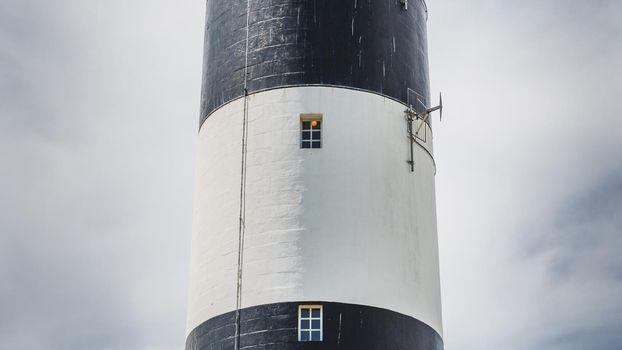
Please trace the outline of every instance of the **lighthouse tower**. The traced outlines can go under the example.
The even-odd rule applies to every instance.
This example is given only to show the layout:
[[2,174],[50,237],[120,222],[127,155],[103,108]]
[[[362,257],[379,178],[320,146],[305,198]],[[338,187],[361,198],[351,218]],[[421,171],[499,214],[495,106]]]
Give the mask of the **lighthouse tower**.
[[194,214],[186,350],[267,349],[439,350],[443,349],[435,198],[435,172],[431,127],[426,30],[427,10],[424,0],[208,0],[198,152],[198,168]]

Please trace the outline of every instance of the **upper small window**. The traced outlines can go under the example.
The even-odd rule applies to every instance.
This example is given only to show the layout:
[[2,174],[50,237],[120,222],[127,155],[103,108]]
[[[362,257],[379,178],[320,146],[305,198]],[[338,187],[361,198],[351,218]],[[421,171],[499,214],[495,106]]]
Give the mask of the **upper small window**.
[[321,305],[300,305],[299,308],[298,340],[302,342],[315,341],[322,341],[323,334],[322,329],[322,315],[323,311]]
[[301,149],[317,149],[321,148],[322,139],[321,135],[322,131],[322,114],[301,114]]

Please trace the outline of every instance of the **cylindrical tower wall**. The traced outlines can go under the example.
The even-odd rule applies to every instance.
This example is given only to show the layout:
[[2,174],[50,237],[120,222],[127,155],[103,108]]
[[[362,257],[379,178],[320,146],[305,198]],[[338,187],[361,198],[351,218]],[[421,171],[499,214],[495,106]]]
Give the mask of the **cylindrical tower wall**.
[[[362,1],[296,0],[209,0],[208,5],[204,78],[192,247],[187,349],[232,349],[237,337],[239,349],[442,349],[442,330],[436,225],[432,132],[429,124],[422,124],[413,152],[414,174],[407,163],[411,146],[404,114],[410,88],[425,104],[428,94],[427,59],[425,37],[425,7],[419,0],[411,1],[406,11],[399,0]],[[322,342],[301,342],[301,304],[322,307]],[[303,115],[321,116],[321,149],[302,149]],[[240,192],[244,193],[243,259],[240,266]],[[250,24],[246,41],[246,20]]]
[[[427,105],[429,94],[426,21],[427,11],[423,0],[410,0],[407,11],[399,0],[247,0],[209,0],[205,37],[203,87],[201,101],[201,124],[217,107],[244,95],[244,71],[248,72],[246,82],[249,93],[286,86],[317,85],[341,86],[371,91],[407,103],[409,88]],[[247,46],[247,19],[249,25]]]

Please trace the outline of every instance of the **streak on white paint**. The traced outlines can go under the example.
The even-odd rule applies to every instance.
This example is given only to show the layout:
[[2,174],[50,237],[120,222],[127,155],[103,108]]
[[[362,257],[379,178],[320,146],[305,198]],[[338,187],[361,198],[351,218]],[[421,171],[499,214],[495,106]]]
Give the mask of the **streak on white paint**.
[[[242,307],[282,302],[310,300],[360,304],[384,308],[414,317],[426,323],[442,335],[433,161],[422,148],[415,148],[416,173],[410,173],[408,166],[409,149],[403,105],[375,94],[347,89],[323,87],[300,87],[267,91],[249,96],[249,107],[246,233]],[[223,107],[209,117],[199,132],[198,173],[194,215],[189,306],[187,332],[212,317],[234,310],[236,303],[236,270],[240,159],[243,100],[237,100]],[[323,149],[302,151],[299,146],[299,113],[323,113]],[[432,153],[431,129],[425,146]]]

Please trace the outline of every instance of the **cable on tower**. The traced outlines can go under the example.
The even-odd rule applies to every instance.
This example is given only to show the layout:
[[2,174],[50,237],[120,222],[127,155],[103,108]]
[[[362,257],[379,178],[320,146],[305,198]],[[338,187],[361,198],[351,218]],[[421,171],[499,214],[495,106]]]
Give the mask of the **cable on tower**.
[[244,104],[242,132],[241,167],[240,182],[240,196],[239,219],[238,254],[236,288],[236,310],[235,331],[234,350],[240,350],[242,294],[244,246],[245,230],[246,226],[245,222],[246,202],[246,184],[247,162],[248,132],[248,59],[249,50],[250,0],[247,0],[246,23],[246,33],[244,75]]

